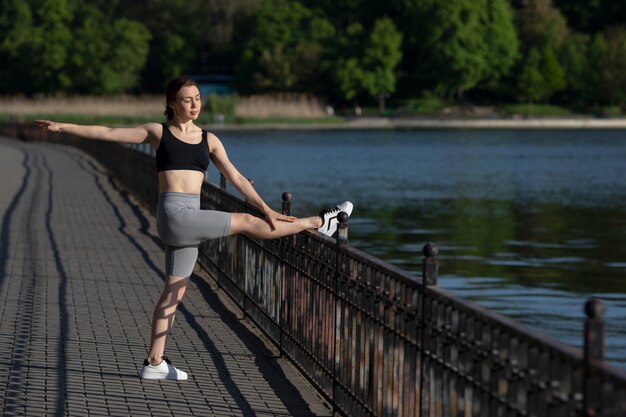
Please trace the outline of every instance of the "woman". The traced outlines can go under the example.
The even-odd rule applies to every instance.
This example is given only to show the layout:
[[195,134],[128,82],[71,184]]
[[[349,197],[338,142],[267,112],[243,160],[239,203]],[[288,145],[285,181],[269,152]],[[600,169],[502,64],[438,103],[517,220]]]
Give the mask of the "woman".
[[[130,143],[149,143],[156,151],[156,164],[159,181],[159,197],[157,209],[157,232],[166,245],[165,256],[165,287],[154,311],[151,334],[150,350],[140,375],[143,379],[162,379],[187,380],[187,373],[174,367],[164,354],[166,339],[173,322],[176,309],[182,298],[197,258],[199,242],[207,240],[241,233],[257,239],[271,239],[297,233],[309,229],[317,229],[330,237],[337,228],[337,215],[341,210],[351,215],[352,205],[349,201],[307,219],[283,215],[271,209],[260,197],[249,182],[231,163],[221,142],[217,137],[194,124],[201,111],[201,100],[197,83],[183,76],[170,81],[166,91],[166,123],[150,123],[130,128],[110,128],[103,126],[90,126],[62,123],[45,120],[34,121],[42,128],[52,132],[62,132],[88,139]],[[231,213],[209,210],[200,210],[200,193],[210,159],[218,170],[256,207],[265,215],[263,219],[244,213]]]

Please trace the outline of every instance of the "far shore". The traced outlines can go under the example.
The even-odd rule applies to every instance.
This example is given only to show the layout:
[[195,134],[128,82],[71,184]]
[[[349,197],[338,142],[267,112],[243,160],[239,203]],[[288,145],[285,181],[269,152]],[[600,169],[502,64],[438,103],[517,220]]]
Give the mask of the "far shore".
[[[321,100],[304,96],[298,97],[250,96],[239,99],[238,104],[224,115],[203,112],[196,122],[212,130],[346,130],[373,129],[626,129],[626,109],[616,107],[598,107],[595,113],[578,113],[571,109],[554,105],[540,104],[535,105],[517,104],[491,106],[465,105],[452,105],[434,110],[430,113],[421,113],[389,107],[385,117],[372,108],[361,109],[362,113],[346,108],[342,110],[350,113],[336,113]],[[100,124],[109,126],[132,125],[162,121],[163,98],[156,95],[146,96],[120,96],[106,97],[92,96],[27,98],[23,97],[0,97],[0,122],[18,123],[40,118],[84,124]],[[218,116],[223,123],[216,123]]]
[[[207,123],[206,119],[196,122],[201,126],[212,131],[244,131],[267,130],[397,130],[442,129],[528,129],[545,130],[549,129],[562,130],[592,129],[601,130],[626,130],[626,117],[603,117],[583,116],[561,117],[528,117],[514,116],[507,118],[491,117],[438,117],[434,116],[412,117],[381,117],[364,116],[356,117],[336,118],[332,120],[317,119],[308,121],[304,118],[299,118],[292,121],[288,117],[276,122],[266,121],[239,123]],[[62,115],[58,115],[55,120],[84,124],[100,124],[110,126],[130,126],[150,122],[161,122],[159,117],[142,116],[141,118],[115,121],[116,115],[110,116],[114,120],[110,120],[105,116],[94,116],[93,119],[82,114],[80,119],[66,118]],[[1,124],[26,123],[38,118],[53,118],[55,115],[34,115],[28,116],[22,115],[18,118],[0,121]]]
[[372,129],[626,129],[626,118],[569,117],[552,117],[530,118],[515,117],[509,118],[403,118],[370,117],[355,117],[346,119],[342,122],[332,123],[267,123],[245,124],[209,124],[204,126],[214,131],[225,130],[345,130]]

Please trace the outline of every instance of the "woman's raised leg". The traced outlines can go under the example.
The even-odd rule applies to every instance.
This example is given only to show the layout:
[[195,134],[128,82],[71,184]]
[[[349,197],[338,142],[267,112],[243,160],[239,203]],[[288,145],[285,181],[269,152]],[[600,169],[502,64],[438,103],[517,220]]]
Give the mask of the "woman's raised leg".
[[321,226],[322,220],[319,216],[315,216],[304,218],[299,218],[292,222],[280,221],[276,222],[276,229],[272,230],[268,222],[261,218],[245,213],[232,213],[229,233],[230,235],[237,234],[244,234],[259,239],[272,239],[295,234],[308,229],[315,229]]

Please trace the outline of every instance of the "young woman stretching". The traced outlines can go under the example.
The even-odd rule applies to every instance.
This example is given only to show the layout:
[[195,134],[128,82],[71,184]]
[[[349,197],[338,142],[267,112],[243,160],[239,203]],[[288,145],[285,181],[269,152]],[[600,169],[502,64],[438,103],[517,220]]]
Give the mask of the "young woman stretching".
[[[166,123],[150,123],[130,128],[113,128],[62,123],[45,120],[34,121],[42,128],[52,132],[62,132],[88,139],[130,143],[149,143],[156,151],[156,165],[159,181],[159,197],[157,209],[157,232],[165,244],[165,287],[154,311],[149,354],[143,365],[140,376],[145,379],[187,380],[187,373],[174,367],[164,354],[166,338],[172,325],[176,309],[183,296],[198,255],[198,246],[202,241],[237,234],[243,234],[259,239],[273,239],[315,228],[330,237],[337,229],[337,215],[341,210],[351,215],[352,203],[345,202],[332,209],[322,211],[319,216],[300,218],[283,215],[271,209],[260,197],[249,182],[231,163],[221,142],[217,137],[194,124],[200,113],[202,100],[196,82],[183,76],[170,81],[166,91]],[[200,209],[200,193],[210,159],[218,170],[255,206],[264,214],[265,220],[245,213],[231,213]]]

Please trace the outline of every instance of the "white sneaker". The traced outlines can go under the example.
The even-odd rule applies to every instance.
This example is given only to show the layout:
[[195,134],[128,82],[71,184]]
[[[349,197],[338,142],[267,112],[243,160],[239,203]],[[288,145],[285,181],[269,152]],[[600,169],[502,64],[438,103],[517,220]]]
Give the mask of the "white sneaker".
[[187,380],[188,376],[186,372],[180,370],[174,367],[169,359],[165,355],[159,365],[151,365],[147,359],[144,362],[140,376],[142,379],[159,380],[163,379],[168,380]]
[[337,218],[340,212],[344,212],[350,216],[352,212],[353,208],[353,203],[346,201],[331,209],[324,210],[319,214],[322,219],[323,223],[318,229],[318,231],[328,236],[332,236],[335,232],[337,230],[338,220]]

